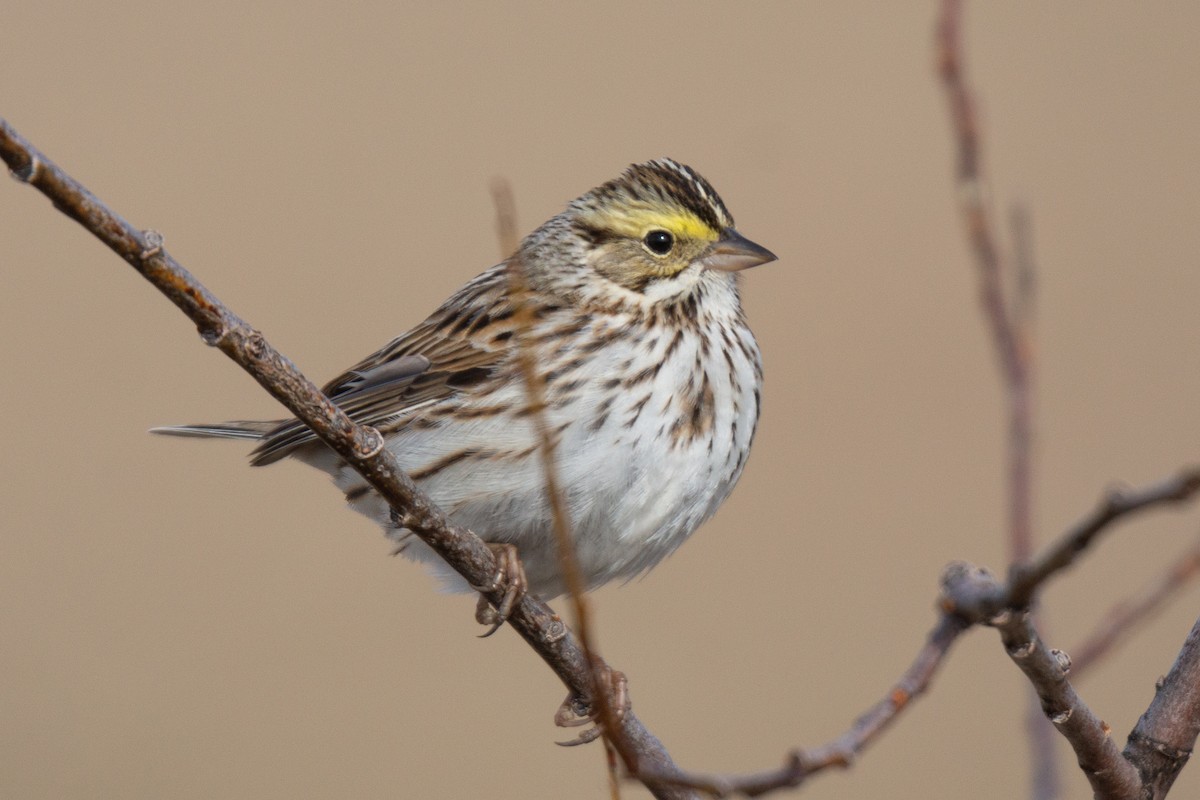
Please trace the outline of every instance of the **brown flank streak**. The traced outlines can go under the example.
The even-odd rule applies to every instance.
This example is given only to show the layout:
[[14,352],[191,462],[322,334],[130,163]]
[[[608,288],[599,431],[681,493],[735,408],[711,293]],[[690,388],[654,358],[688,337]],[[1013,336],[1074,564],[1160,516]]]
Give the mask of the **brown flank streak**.
[[653,379],[661,369],[663,362],[660,360],[651,365],[644,368],[628,378],[624,380],[623,384],[626,389],[630,389],[645,381]]
[[363,497],[372,491],[372,487],[364,484],[364,485],[356,487],[346,492],[345,495],[347,502],[353,502]]
[[649,401],[651,397],[651,393],[647,393],[633,408],[630,417],[626,423],[626,427],[631,428],[637,421],[643,409]]
[[707,372],[702,372],[700,390],[690,392],[690,408],[686,406],[681,409],[682,413],[673,424],[670,431],[675,445],[681,445],[693,441],[711,430],[715,421],[715,400]]
[[495,455],[495,450],[484,450],[477,448],[465,448],[446,455],[423,468],[409,471],[409,476],[414,480],[420,480],[435,475],[439,472],[455,464],[468,459],[488,459]]

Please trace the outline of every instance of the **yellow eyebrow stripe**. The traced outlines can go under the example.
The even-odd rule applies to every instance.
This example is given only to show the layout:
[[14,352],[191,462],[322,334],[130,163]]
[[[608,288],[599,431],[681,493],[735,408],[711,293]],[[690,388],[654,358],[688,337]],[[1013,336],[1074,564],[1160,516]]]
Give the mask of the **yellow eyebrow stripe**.
[[719,231],[714,230],[695,215],[685,211],[665,211],[660,208],[639,204],[633,204],[625,207],[605,209],[600,216],[604,218],[604,227],[618,234],[632,238],[640,238],[651,230],[660,228],[675,234],[677,237],[713,241],[719,237]]

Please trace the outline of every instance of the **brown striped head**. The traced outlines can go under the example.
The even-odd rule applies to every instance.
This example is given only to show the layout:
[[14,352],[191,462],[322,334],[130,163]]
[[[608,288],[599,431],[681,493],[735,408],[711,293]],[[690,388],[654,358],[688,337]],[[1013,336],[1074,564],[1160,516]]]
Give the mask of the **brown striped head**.
[[775,260],[773,253],[741,236],[734,227],[734,219],[710,183],[686,165],[664,158],[630,166],[621,176],[602,185],[573,201],[563,217],[569,222],[571,234],[586,242],[585,254],[590,267],[604,277],[629,290],[645,293],[652,284],[672,281],[691,270],[692,276],[706,268],[730,272]]

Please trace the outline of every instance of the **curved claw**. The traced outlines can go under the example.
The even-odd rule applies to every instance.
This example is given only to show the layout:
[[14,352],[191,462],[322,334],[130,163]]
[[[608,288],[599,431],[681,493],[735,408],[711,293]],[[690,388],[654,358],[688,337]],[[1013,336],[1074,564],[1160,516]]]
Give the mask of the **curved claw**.
[[486,596],[480,596],[476,611],[476,621],[491,627],[478,638],[487,638],[496,632],[508,618],[517,604],[527,592],[528,582],[515,546],[507,543],[489,543],[497,562],[497,571],[488,586],[472,586],[475,591],[492,593],[502,588],[504,592],[499,606],[493,609]]
[[555,744],[562,747],[574,747],[592,742],[601,737],[601,730],[598,725],[587,729],[574,739],[563,741],[556,741]]
[[554,716],[554,722],[556,726],[566,728],[577,727],[593,723],[593,718],[589,709],[582,699],[572,694],[567,697],[557,710]]
[[505,620],[496,610],[492,608],[489,602],[485,596],[481,594],[478,599],[475,616],[477,622],[482,625],[490,626],[486,632],[479,634],[477,638],[487,638],[493,635],[503,624]]
[[[555,714],[554,721],[557,726],[567,728],[578,727],[590,724],[594,726],[581,732],[574,740],[556,742],[559,746],[572,747],[593,742],[602,735],[602,729],[598,722],[598,715],[589,707],[584,699],[572,694],[565,699]],[[602,682],[608,695],[606,699],[615,716],[615,722],[619,724],[631,707],[627,679],[623,673],[606,667]]]

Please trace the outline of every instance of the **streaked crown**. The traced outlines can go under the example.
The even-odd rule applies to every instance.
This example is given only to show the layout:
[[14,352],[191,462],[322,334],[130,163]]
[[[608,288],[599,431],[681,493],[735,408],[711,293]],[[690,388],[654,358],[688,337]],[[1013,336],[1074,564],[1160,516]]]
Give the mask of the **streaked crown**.
[[630,166],[622,175],[600,186],[576,200],[572,205],[587,216],[589,212],[628,217],[644,223],[647,216],[675,214],[683,218],[686,227],[702,226],[714,239],[723,229],[734,226],[733,217],[709,182],[691,168],[669,158],[662,158]]

